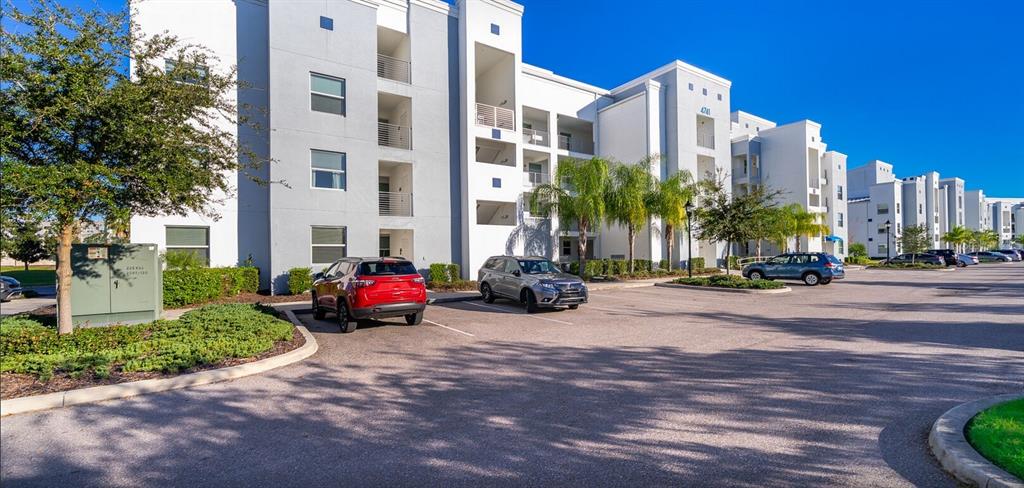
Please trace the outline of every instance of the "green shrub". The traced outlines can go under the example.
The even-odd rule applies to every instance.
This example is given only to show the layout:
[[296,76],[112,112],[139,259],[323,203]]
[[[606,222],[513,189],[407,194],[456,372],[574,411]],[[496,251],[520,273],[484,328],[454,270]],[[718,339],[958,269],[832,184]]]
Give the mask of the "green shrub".
[[451,281],[449,277],[448,265],[445,263],[433,263],[429,265],[429,276],[431,283],[447,283]]
[[236,295],[242,292],[251,293],[258,291],[259,283],[258,267],[240,267],[200,268],[172,269],[163,272],[163,302],[165,307],[178,307],[191,304],[201,303],[223,297]]
[[729,269],[737,270],[741,269],[741,268],[738,261],[739,261],[739,257],[732,255],[730,255],[728,259],[728,265]]
[[252,357],[272,348],[275,341],[290,340],[294,331],[292,325],[275,317],[270,309],[252,305],[234,304],[230,305],[212,305],[183,314],[179,320],[160,320],[144,324],[77,329],[71,334],[59,336],[54,329],[24,318],[6,318],[0,321],[0,371],[34,375],[44,381],[56,373],[66,373],[74,377],[89,374],[99,378],[108,377],[113,370],[173,372],[205,364],[216,363],[228,358]]
[[722,274],[703,277],[684,278],[678,278],[672,281],[674,283],[687,285],[739,289],[778,289],[786,287],[783,283],[775,281],[763,280],[749,280],[736,275],[726,275]]
[[196,253],[183,251],[170,251],[163,254],[163,259],[167,270],[180,270],[206,267],[206,264]]
[[595,260],[589,260],[585,262],[584,276],[588,278],[596,276],[604,275],[605,263],[601,260],[593,259]]
[[580,275],[579,268],[579,262],[577,261],[571,261],[569,265],[569,269],[571,274],[578,275],[576,276]]
[[691,259],[692,263],[692,267],[694,270],[699,269],[701,269],[705,268],[705,259],[702,257],[692,257]]
[[659,260],[658,267],[659,269],[664,270],[669,270],[669,261],[666,259],[661,259],[663,260]]
[[625,274],[629,271],[628,268],[628,262],[625,260],[610,260],[610,268],[607,273],[612,276],[619,276]]
[[459,264],[453,263],[447,265],[447,272],[450,282],[454,283],[462,281],[461,272],[461,268]]
[[851,243],[848,250],[849,252],[849,257],[860,258],[867,258],[867,248],[865,244],[861,243]]
[[300,267],[289,269],[288,287],[290,294],[301,294],[311,289],[312,287],[312,273],[310,268]]

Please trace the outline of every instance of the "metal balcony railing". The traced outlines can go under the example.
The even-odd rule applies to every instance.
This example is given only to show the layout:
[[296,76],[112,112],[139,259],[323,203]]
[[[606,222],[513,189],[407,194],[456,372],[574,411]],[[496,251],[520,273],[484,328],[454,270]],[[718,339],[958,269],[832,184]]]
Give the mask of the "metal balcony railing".
[[515,112],[512,110],[480,103],[476,103],[476,124],[479,125],[509,130],[516,130],[515,119]]
[[384,216],[413,216],[413,197],[412,193],[389,192],[379,192],[379,215]]
[[377,54],[377,73],[378,77],[389,79],[405,83],[411,83],[411,62],[391,57],[383,54]]
[[539,185],[546,184],[550,182],[550,177],[547,173],[539,172],[532,172],[528,171],[523,174],[523,179],[524,185],[533,186]]
[[550,146],[548,131],[522,128],[524,144],[525,143],[548,147]]
[[697,132],[697,145],[704,148],[711,149],[715,149],[715,139],[713,133],[707,133]]
[[388,123],[378,122],[378,145],[383,146],[405,149],[411,149],[411,127],[401,126]]
[[577,139],[563,135],[558,135],[558,149],[587,154],[593,154],[593,147],[590,142]]

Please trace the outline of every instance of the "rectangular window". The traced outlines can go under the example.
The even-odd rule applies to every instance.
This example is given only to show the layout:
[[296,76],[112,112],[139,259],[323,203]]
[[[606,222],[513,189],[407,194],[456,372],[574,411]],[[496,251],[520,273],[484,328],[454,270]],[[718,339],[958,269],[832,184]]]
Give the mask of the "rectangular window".
[[572,241],[568,239],[563,239],[561,244],[561,252],[563,256],[570,256],[572,253]]
[[165,59],[165,73],[172,74],[175,80],[183,83],[194,84],[199,84],[204,82],[208,76],[208,68],[204,66],[193,64],[184,64],[179,67],[175,61],[170,59]]
[[721,94],[717,94],[717,100],[722,101],[723,99],[723,95]]
[[880,255],[883,255],[887,253],[887,245],[883,244],[879,244],[878,247],[878,251]]
[[896,203],[896,213],[900,213],[900,203]]
[[495,35],[500,35],[500,26],[497,24],[492,23],[491,25],[490,23],[490,32]]
[[878,204],[877,207],[877,214],[881,215],[883,214],[887,214],[889,213],[889,209],[887,205],[883,204]]
[[391,254],[390,235],[379,235],[379,257],[389,257]]
[[706,96],[707,94],[707,89],[705,88],[702,89],[702,94]]
[[331,113],[344,116],[346,112],[345,91],[346,93],[345,80],[318,74],[310,73],[311,109],[318,112]]
[[344,153],[319,150],[311,150],[311,157],[312,188],[345,190],[347,186],[346,173],[346,154]]
[[492,187],[495,188],[501,188],[501,179],[499,178],[492,178]]
[[879,227],[878,230],[878,234],[886,234],[886,229],[883,227]]
[[840,212],[839,212],[837,216],[837,221],[838,227],[843,227],[844,225],[844,214]]
[[838,244],[838,252],[839,254],[843,254],[845,253],[844,249],[844,243],[841,241],[839,241]]
[[333,19],[325,16],[320,16],[319,20],[320,24],[320,28],[327,30],[333,30]]
[[209,265],[209,253],[210,249],[209,240],[209,227],[202,227],[168,226],[165,229],[165,242],[167,253],[188,253],[196,255],[205,265]]
[[837,198],[838,200],[842,200],[843,198],[843,189],[842,185],[838,185],[837,188]]
[[311,264],[316,265],[326,265],[331,263],[346,256],[347,228],[345,227],[311,226]]
[[689,90],[692,91],[694,90],[694,85],[693,83],[689,83],[688,86]]

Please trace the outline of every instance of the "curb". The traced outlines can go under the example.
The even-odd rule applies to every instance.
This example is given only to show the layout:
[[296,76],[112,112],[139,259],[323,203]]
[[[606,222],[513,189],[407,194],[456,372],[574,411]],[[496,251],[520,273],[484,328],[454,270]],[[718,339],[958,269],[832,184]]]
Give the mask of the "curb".
[[480,294],[475,294],[471,295],[450,297],[430,298],[425,302],[429,305],[437,304],[450,303],[471,301],[478,300],[482,298]]
[[953,475],[960,481],[983,488],[1024,488],[1024,482],[996,466],[985,458],[970,445],[965,436],[965,429],[968,422],[981,411],[1004,402],[1024,397],[1023,393],[1011,393],[962,404],[951,409],[938,418],[933,425],[928,438],[929,445],[933,453],[945,470]]
[[657,283],[653,286],[674,288],[691,289],[696,290],[718,292],[750,294],[776,294],[787,293],[793,291],[789,286],[778,289],[743,289],[702,286],[689,285],[673,283]]
[[597,284],[595,283],[588,284],[588,291],[601,291],[619,289],[640,288],[645,287],[656,286],[658,282],[628,282],[616,283],[609,283],[605,286],[594,287],[590,285]]
[[319,349],[315,339],[290,310],[284,310],[286,316],[304,337],[305,343],[298,348],[283,354],[252,362],[229,367],[199,372],[168,378],[145,380],[85,388],[0,401],[0,416],[7,416],[75,405],[129,397],[220,382],[257,374],[300,361],[314,354]]

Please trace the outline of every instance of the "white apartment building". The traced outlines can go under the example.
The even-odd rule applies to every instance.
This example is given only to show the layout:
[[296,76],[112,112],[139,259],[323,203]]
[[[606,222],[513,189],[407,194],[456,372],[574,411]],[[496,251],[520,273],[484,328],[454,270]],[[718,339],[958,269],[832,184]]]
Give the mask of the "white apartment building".
[[982,189],[965,191],[964,196],[965,201],[964,208],[965,227],[971,230],[986,230],[991,228],[991,211],[987,208],[986,198]]
[[[812,238],[801,237],[800,249],[808,251],[825,251],[841,257],[846,255],[848,216],[846,196],[847,175],[845,155],[836,151],[829,151],[821,136],[821,125],[808,119],[780,126],[769,120],[741,111],[731,113],[732,179],[734,194],[747,192],[753,185],[763,185],[782,192],[778,200],[779,205],[798,204],[810,211],[825,214],[824,222],[831,230],[831,234]],[[739,254],[753,255],[753,249],[749,245],[739,248]],[[769,244],[762,254],[782,252]],[[790,239],[790,249],[795,248],[795,239]]]
[[[944,215],[940,215],[941,219],[939,232],[941,236],[958,226],[965,226],[966,221],[965,208],[965,195],[964,180],[955,177],[953,178],[946,178],[939,181],[940,195],[940,200],[945,200],[941,206],[945,209]],[[949,247],[948,243],[943,244]]]
[[1022,247],[1014,243],[1014,238],[1024,234],[1024,219],[1024,198],[993,197],[989,197],[985,200],[989,203],[992,227],[999,236],[999,247]]
[[[433,262],[460,262],[465,277],[472,276],[488,255],[530,254],[573,260],[578,237],[571,225],[531,215],[525,202],[534,186],[549,182],[560,160],[598,155],[628,162],[659,152],[664,162],[653,170],[659,178],[684,169],[701,179],[729,173],[730,81],[677,60],[613,89],[602,89],[522,63],[522,6],[507,0],[460,0],[455,6],[436,0],[341,0],[325,2],[290,2],[255,0],[150,0],[134,3],[134,20],[148,33],[167,31],[211,49],[221,62],[206,69],[226,71],[237,64],[239,78],[254,88],[238,91],[239,102],[265,109],[262,133],[238,127],[239,141],[274,161],[256,175],[272,183],[263,186],[237,176],[237,192],[215,207],[219,220],[200,216],[132,218],[131,240],[199,253],[216,267],[250,261],[261,268],[262,286],[283,291],[290,267],[322,267],[342,256],[402,255],[423,269]],[[601,257],[626,255],[624,229],[602,228],[590,249]],[[658,260],[665,255],[664,237],[647,231],[637,239],[637,257]],[[723,244],[700,242],[693,251],[712,265],[724,256]],[[814,177],[840,163],[836,154],[822,164],[823,145],[815,145]],[[689,260],[684,236],[679,236],[673,256]]]
[[849,191],[848,211],[850,215],[849,230],[850,241],[866,244],[868,256],[875,258],[883,258],[888,255],[893,256],[899,253],[898,239],[902,232],[904,219],[903,194],[904,182],[896,179],[892,165],[878,160],[873,160],[866,164],[848,171]]
[[926,185],[926,178],[923,176],[916,176],[912,177],[907,177],[902,179],[902,197],[903,225],[907,227],[918,226],[927,226],[927,217],[925,209],[927,192]]

